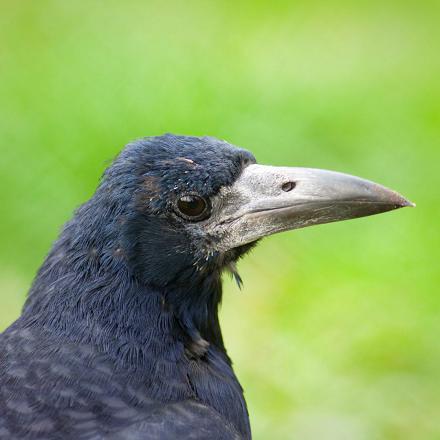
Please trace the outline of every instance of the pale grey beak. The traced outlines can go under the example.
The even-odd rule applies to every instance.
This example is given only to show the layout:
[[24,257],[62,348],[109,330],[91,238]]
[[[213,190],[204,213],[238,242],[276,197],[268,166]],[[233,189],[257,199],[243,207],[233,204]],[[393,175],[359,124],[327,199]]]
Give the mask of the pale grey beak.
[[231,248],[246,244],[275,233],[320,224],[356,218],[380,213],[408,206],[416,206],[399,194],[378,184],[350,175],[325,170],[302,168],[274,167],[253,164],[247,167],[239,178],[224,195],[221,220],[218,225],[223,231],[224,240],[222,248]]

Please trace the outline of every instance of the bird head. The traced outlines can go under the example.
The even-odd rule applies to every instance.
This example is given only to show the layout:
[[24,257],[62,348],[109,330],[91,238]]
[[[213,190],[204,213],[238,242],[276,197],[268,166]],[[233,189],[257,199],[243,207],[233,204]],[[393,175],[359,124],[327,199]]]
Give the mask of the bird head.
[[[218,317],[218,305],[221,300],[221,274],[225,269],[231,271],[240,285],[241,280],[235,268],[235,261],[246,253],[258,240],[275,233],[318,224],[346,220],[413,205],[397,193],[375,183],[349,175],[323,170],[259,165],[250,152],[213,138],[164,135],[138,140],[126,146],[105,172],[101,183],[92,198],[82,206],[65,226],[35,280],[24,308],[24,314],[34,322],[44,322],[57,326],[57,330],[102,341],[117,334],[123,339],[137,326],[140,335],[149,328],[145,323],[162,314],[177,325],[187,351],[193,356],[203,357],[210,343],[224,351]],[[69,327],[62,326],[60,315],[69,316]],[[89,326],[98,321],[91,332]]]
[[124,193],[129,208],[123,222],[123,236],[124,248],[135,271],[146,282],[162,288],[170,284],[184,285],[196,277],[204,278],[212,274],[219,274],[225,268],[233,268],[235,261],[262,238],[280,232],[325,223],[362,217],[413,205],[401,195],[378,184],[350,175],[318,169],[258,165],[252,153],[214,138],[165,135],[140,140],[128,145],[107,171],[104,181],[104,190],[109,186],[119,199]]

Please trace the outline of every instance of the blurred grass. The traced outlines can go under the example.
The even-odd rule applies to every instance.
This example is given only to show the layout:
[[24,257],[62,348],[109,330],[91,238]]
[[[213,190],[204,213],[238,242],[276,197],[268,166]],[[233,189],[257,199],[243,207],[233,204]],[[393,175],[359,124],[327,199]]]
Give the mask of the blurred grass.
[[225,338],[247,397],[255,439],[342,440],[432,440],[440,438],[439,256],[440,70],[440,6],[438,2],[260,1],[127,1],[0,1],[0,193],[2,198],[0,222],[0,328],[6,328],[18,315],[29,285],[63,222],[69,218],[74,208],[90,196],[106,163],[132,138],[169,132],[216,136],[251,149],[262,163],[328,168],[361,175],[399,190],[418,204],[417,209],[298,231],[267,239],[240,265],[246,289],[237,296],[235,287],[227,280],[222,318]]

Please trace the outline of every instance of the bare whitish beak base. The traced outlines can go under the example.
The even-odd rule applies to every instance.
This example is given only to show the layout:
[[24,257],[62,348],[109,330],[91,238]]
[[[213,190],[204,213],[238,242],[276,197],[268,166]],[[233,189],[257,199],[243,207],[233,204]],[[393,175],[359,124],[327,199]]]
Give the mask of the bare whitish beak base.
[[376,183],[346,174],[324,170],[304,168],[275,167],[254,164],[247,167],[239,178],[225,195],[221,221],[218,225],[227,232],[223,246],[228,249],[246,244],[275,233],[320,224],[345,220],[372,215],[408,206],[416,206],[398,193]]

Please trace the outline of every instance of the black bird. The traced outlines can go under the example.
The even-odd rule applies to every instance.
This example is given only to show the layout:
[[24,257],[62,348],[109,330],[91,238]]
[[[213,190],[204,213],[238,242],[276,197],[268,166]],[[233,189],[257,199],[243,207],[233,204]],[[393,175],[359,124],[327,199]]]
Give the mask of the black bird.
[[247,151],[210,137],[189,137],[169,134],[140,140],[127,145],[106,171],[93,197],[78,209],[72,219],[65,226],[35,278],[20,318],[0,336],[0,439],[155,439],[251,439],[251,433],[245,400],[223,343],[218,314],[222,293],[221,275],[226,268],[241,282],[234,265],[260,238],[281,231],[369,215],[412,205],[400,195],[374,183],[344,174],[314,169],[276,167],[257,165],[254,156]]

